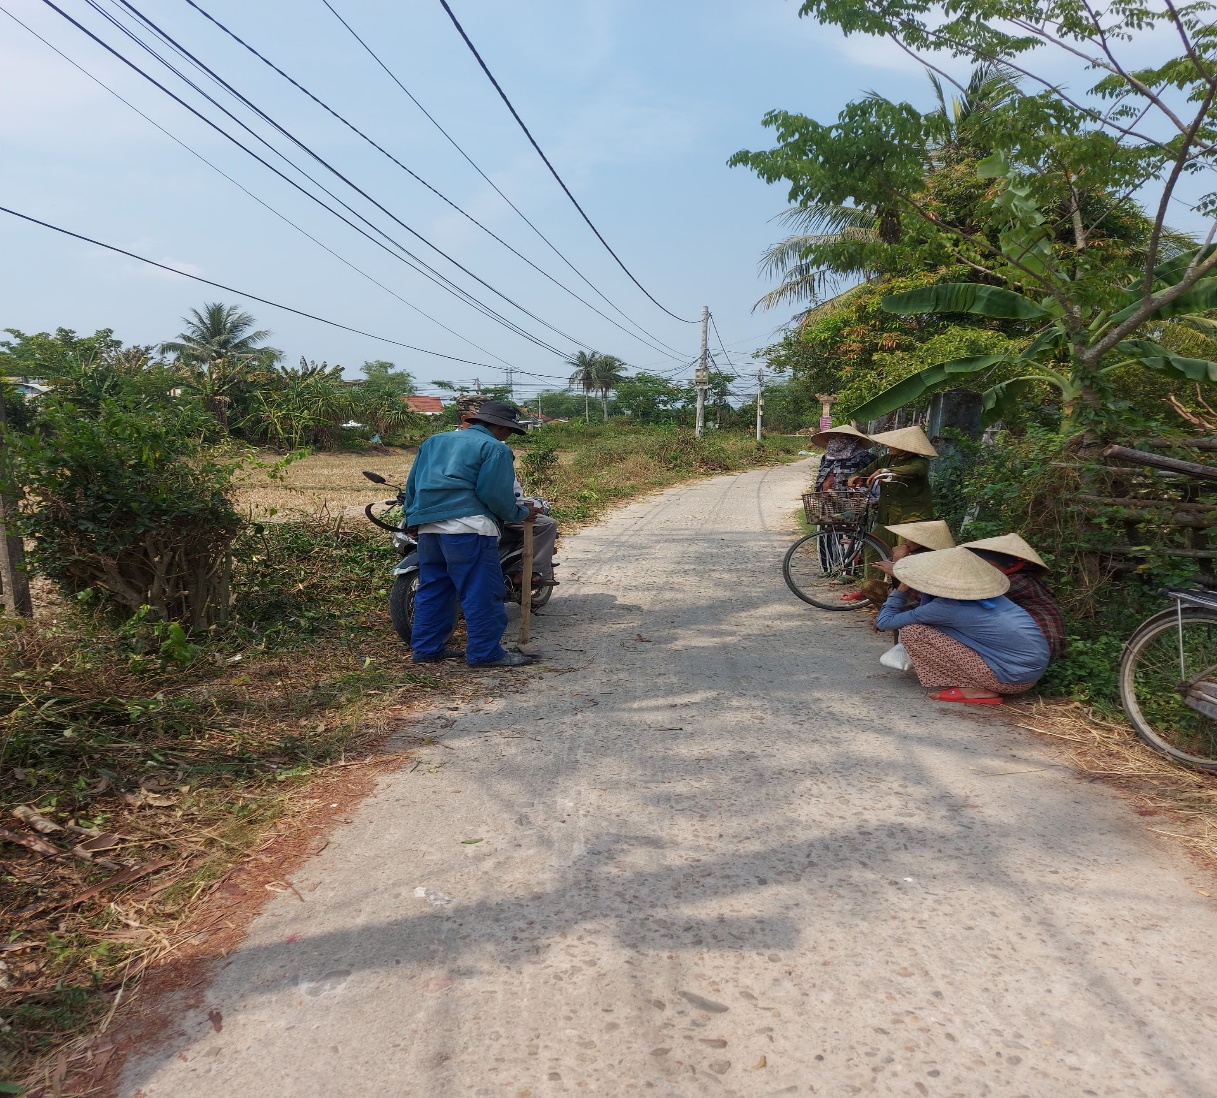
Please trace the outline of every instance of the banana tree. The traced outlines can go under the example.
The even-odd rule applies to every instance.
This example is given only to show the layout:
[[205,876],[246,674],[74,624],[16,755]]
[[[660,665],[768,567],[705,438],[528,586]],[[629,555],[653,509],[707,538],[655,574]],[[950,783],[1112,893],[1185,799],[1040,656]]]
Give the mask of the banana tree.
[[[908,377],[853,410],[852,416],[861,421],[878,418],[926,395],[961,377],[1012,366],[1026,370],[1015,377],[1004,379],[982,393],[987,419],[1000,419],[1031,385],[1049,385],[1060,393],[1067,429],[1075,422],[1079,403],[1095,385],[1096,378],[1131,364],[1191,382],[1217,383],[1217,362],[1178,355],[1148,339],[1126,338],[1114,343],[1097,369],[1080,369],[1076,363],[1065,364],[1075,341],[1055,300],[1038,301],[1012,290],[979,284],[941,284],[885,298],[883,309],[900,315],[954,314],[1024,321],[1039,325],[1030,343],[1017,354],[974,356],[938,363]],[[1217,279],[1205,279],[1146,318],[1148,322],[1184,317],[1217,308]],[[1118,309],[1098,311],[1085,327],[1086,343],[1093,345],[1122,323],[1141,305],[1141,284],[1124,292]],[[1184,262],[1182,257],[1162,265],[1157,272],[1161,280],[1169,279]]]
[[1091,420],[1103,418],[1102,389],[1110,372],[1130,364],[1193,382],[1217,383],[1217,362],[1181,356],[1141,336],[1148,325],[1197,317],[1217,307],[1217,274],[1209,275],[1217,261],[1217,247],[1183,248],[1153,268],[1148,286],[1144,275],[1123,290],[1101,294],[1096,304],[1087,301],[1053,254],[1047,222],[1034,203],[1027,182],[1016,177],[1005,157],[997,153],[978,164],[981,177],[999,179],[999,189],[991,205],[998,216],[1000,251],[1010,265],[1010,279],[1037,284],[1047,292],[1039,299],[1013,289],[983,284],[941,284],[894,295],[881,302],[885,310],[899,315],[958,314],[1020,322],[1030,329],[1031,339],[1018,354],[977,356],[938,363],[896,384],[852,411],[853,417],[863,421],[887,414],[963,375],[974,375],[1003,366],[1026,370],[993,386],[984,392],[984,407],[989,419],[999,419],[1029,386],[1044,383],[1060,391],[1066,432],[1076,427],[1084,409]]

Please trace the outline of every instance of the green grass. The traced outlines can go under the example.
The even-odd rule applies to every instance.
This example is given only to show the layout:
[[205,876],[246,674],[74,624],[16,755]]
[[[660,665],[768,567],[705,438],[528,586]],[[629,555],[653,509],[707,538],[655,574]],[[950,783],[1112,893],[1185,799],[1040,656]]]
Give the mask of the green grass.
[[[542,494],[554,504],[553,514],[560,522],[579,523],[595,520],[609,508],[649,491],[667,487],[695,477],[730,472],[794,460],[806,440],[788,436],[766,437],[759,445],[751,434],[712,430],[699,440],[688,427],[635,426],[615,420],[606,425],[549,425],[531,433],[521,444],[525,477],[529,490]],[[556,464],[535,462],[534,454],[556,450],[561,458]],[[530,464],[548,464],[547,470],[529,477]]]

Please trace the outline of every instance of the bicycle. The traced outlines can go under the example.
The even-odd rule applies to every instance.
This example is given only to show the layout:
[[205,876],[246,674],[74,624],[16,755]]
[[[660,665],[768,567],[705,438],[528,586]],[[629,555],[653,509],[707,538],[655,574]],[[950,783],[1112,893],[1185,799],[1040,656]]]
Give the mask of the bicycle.
[[1174,600],[1175,606],[1152,616],[1135,631],[1124,647],[1120,667],[1119,686],[1122,705],[1139,738],[1150,747],[1179,762],[1207,771],[1217,771],[1217,592],[1168,588],[1161,593]]
[[873,505],[867,488],[847,488],[841,490],[813,492],[802,495],[807,522],[818,529],[791,545],[783,561],[783,576],[788,587],[801,600],[820,609],[839,611],[863,609],[869,604],[865,601],[841,601],[846,586],[857,583],[864,571],[866,550],[872,551],[876,560],[890,560],[891,554],[888,546],[868,532],[873,522]]

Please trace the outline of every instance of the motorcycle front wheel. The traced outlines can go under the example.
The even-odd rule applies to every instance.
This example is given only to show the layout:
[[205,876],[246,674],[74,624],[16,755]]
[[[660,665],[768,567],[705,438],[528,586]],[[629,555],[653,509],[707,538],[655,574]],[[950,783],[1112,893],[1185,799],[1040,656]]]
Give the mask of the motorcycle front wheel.
[[[389,610],[391,623],[398,636],[407,646],[411,645],[412,631],[416,597],[419,579],[417,571],[396,576],[389,597]],[[454,616],[448,639],[455,633],[458,619]]]
[[410,645],[414,613],[414,606],[418,583],[418,572],[412,572],[396,576],[389,597],[389,610],[391,623],[398,636],[406,645]]

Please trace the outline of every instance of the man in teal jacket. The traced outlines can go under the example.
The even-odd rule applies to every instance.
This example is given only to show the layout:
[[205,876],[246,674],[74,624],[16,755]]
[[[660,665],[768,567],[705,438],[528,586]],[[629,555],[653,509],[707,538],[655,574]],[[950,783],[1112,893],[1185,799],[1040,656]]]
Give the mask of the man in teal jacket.
[[[524,434],[517,409],[489,400],[467,419],[468,429],[431,436],[421,445],[406,482],[405,505],[408,526],[419,528],[419,584],[416,596],[411,641],[414,663],[464,658],[470,667],[514,667],[533,663],[530,657],[505,651],[500,644],[507,622],[498,540],[502,522],[520,522],[536,513],[535,507],[516,502],[513,454],[504,441],[514,433]],[[458,599],[465,616],[468,639],[465,653],[446,647]]]

